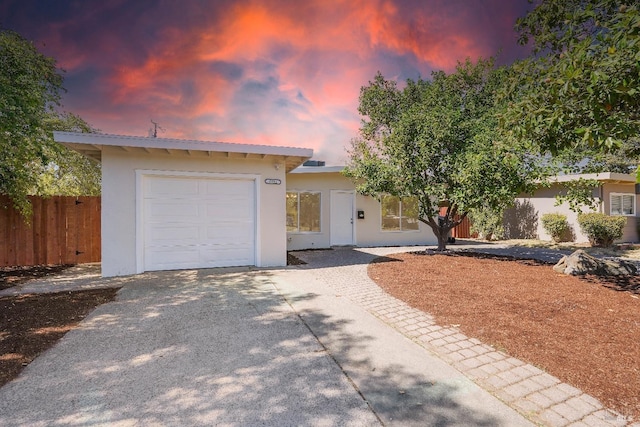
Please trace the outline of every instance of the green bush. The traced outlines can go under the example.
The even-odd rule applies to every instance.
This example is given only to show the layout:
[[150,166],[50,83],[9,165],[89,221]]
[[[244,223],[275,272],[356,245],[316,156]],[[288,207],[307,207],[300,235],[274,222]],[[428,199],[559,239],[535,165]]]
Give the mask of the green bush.
[[558,242],[570,240],[571,232],[572,231],[569,223],[568,223],[566,215],[558,213],[549,213],[542,215],[541,220],[544,229],[551,237],[554,242]]
[[608,247],[612,245],[614,240],[621,238],[623,234],[623,230],[627,220],[625,216],[610,216],[600,213],[587,213],[578,215],[578,222],[584,234],[587,235],[592,246]]
[[472,233],[477,233],[479,237],[488,240],[501,240],[504,236],[503,213],[500,209],[496,210],[488,208],[477,209],[473,209],[469,212],[470,228]]

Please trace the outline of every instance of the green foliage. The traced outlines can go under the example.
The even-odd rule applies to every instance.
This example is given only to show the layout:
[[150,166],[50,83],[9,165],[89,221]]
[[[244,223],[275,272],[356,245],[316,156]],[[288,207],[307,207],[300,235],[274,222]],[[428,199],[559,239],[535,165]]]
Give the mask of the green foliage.
[[574,212],[581,213],[583,205],[584,206],[591,209],[595,209],[599,206],[599,202],[594,195],[594,189],[600,185],[600,182],[596,180],[580,178],[578,179],[569,181],[562,183],[565,189],[564,193],[558,194],[556,197],[556,201],[555,205],[558,206],[565,202],[569,204],[569,209]]
[[14,206],[27,217],[31,207],[27,196],[32,194],[41,195],[61,194],[66,195],[99,195],[100,181],[100,170],[97,164],[54,142],[52,136],[52,130],[89,132],[94,130],[79,117],[72,114],[59,114],[55,108],[59,106],[63,80],[54,60],[39,53],[35,46],[15,32],[2,30],[0,34],[0,194],[8,195]]
[[566,215],[558,213],[549,213],[542,215],[541,220],[544,229],[551,237],[554,242],[559,242],[566,241],[568,236],[571,234],[571,228],[569,223],[568,223]]
[[623,234],[623,229],[626,224],[627,218],[623,216],[610,216],[600,213],[587,213],[578,215],[578,222],[582,231],[589,239],[592,246],[610,247],[615,240],[621,238]]
[[[44,148],[49,160],[47,164],[41,165],[33,171],[37,174],[37,182],[32,194],[46,196],[56,195],[77,196],[99,196],[101,191],[101,172],[100,163],[51,140]],[[89,133],[98,131],[93,128],[80,117],[71,113],[51,114],[45,120],[44,125],[49,132],[56,131],[68,131]]]
[[34,165],[45,165],[48,160],[45,148],[49,138],[43,123],[48,113],[52,112],[54,106],[59,104],[62,78],[57,69],[55,60],[44,56],[38,52],[34,45],[13,31],[0,31],[0,193],[8,195],[16,207],[25,215],[30,209],[28,198],[29,191],[36,185],[37,176],[32,169]]
[[470,210],[469,215],[471,223],[471,231],[478,234],[482,238],[489,240],[499,240],[503,238],[505,233],[504,226],[504,221],[503,217],[504,213],[503,209],[496,209],[486,208],[474,208]]
[[526,139],[544,152],[557,153],[569,147],[583,146],[608,151],[622,145],[624,141],[640,134],[640,15],[638,2],[634,0],[542,0],[528,15],[517,22],[521,43],[533,42],[533,57],[514,64],[510,84],[503,93],[512,103],[511,108],[505,112],[503,124],[522,139]]
[[[488,208],[497,210],[511,204],[518,193],[529,188],[539,171],[535,163],[537,158],[530,155],[523,147],[499,132],[497,113],[506,107],[497,100],[496,94],[509,70],[494,67],[493,60],[480,60],[476,63],[468,61],[458,64],[454,73],[434,72],[431,80],[408,80],[404,88],[399,90],[396,82],[387,80],[379,73],[369,85],[361,88],[359,112],[364,117],[360,131],[360,137],[353,140],[349,154],[350,159],[344,174],[355,180],[358,192],[380,198],[383,193],[401,197],[413,196],[418,199],[420,220],[431,226],[439,241],[439,249],[444,249],[448,232],[464,218],[470,209]],[[439,203],[444,201],[448,207],[446,215],[437,222],[434,218],[438,215]]]
[[630,174],[634,172],[640,162],[640,138],[631,138],[621,142],[617,149],[604,152],[598,152],[588,153],[582,158],[588,161],[580,171],[586,173],[610,172]]

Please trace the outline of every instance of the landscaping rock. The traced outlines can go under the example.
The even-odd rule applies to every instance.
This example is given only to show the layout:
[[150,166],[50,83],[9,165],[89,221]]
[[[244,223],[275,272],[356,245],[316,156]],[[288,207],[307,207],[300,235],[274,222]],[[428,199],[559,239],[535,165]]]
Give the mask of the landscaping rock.
[[635,275],[637,271],[636,267],[631,263],[623,261],[615,261],[598,259],[588,254],[582,250],[578,250],[570,255],[564,257],[553,267],[554,271],[570,275],[582,275],[591,274],[603,276]]

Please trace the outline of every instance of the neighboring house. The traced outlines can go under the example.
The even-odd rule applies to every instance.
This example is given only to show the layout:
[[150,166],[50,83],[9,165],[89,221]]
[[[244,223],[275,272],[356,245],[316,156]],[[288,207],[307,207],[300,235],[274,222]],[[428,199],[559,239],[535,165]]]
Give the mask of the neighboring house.
[[[544,240],[551,239],[542,226],[540,219],[544,214],[558,212],[566,215],[573,232],[575,242],[588,242],[588,238],[582,232],[577,221],[577,214],[570,210],[567,202],[556,207],[556,196],[566,192],[566,183],[580,178],[599,181],[600,185],[593,190],[593,198],[599,203],[595,211],[611,215],[621,215],[627,217],[627,223],[625,227],[623,236],[618,242],[639,242],[637,227],[638,201],[636,195],[636,180],[634,175],[618,173],[600,173],[592,174],[566,175],[554,177],[549,188],[541,187],[531,195],[522,195],[517,198],[515,207],[505,213],[505,238],[536,238]],[[591,209],[583,208],[583,212],[591,212]]]
[[417,202],[410,199],[400,201],[397,197],[385,196],[380,203],[372,197],[360,195],[356,192],[354,183],[340,173],[345,167],[301,166],[287,175],[287,249],[292,250],[319,248],[327,248],[340,245],[375,246],[419,245],[435,245],[437,241],[430,227],[418,220]]
[[313,155],[310,149],[84,133],[54,132],[55,141],[101,162],[102,176],[101,251],[103,277],[129,275],[147,271],[235,266],[286,266],[286,250],[327,247],[339,245],[380,246],[435,244],[436,240],[429,227],[417,220],[417,206],[413,201],[387,197],[382,202],[356,194],[354,184],[340,173],[341,168],[321,167],[298,167]]

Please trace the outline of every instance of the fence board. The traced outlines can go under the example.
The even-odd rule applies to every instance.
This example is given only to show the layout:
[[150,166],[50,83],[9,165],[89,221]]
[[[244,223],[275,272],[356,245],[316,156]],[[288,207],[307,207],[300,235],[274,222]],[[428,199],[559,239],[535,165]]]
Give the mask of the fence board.
[[78,213],[76,208],[75,199],[69,198],[64,200],[64,204],[66,212],[65,219],[65,250],[63,254],[65,263],[75,263],[71,261],[76,260],[76,252],[79,242],[79,231],[77,227],[74,227],[78,220]]
[[9,208],[2,205],[0,205],[0,265],[8,265],[8,246],[9,224]]
[[101,202],[99,197],[70,197],[56,196],[49,198],[31,197],[33,212],[29,225],[25,222],[19,213],[11,207],[10,200],[5,196],[0,196],[0,267],[8,266],[50,264],[71,264],[100,261],[100,210]]

